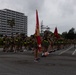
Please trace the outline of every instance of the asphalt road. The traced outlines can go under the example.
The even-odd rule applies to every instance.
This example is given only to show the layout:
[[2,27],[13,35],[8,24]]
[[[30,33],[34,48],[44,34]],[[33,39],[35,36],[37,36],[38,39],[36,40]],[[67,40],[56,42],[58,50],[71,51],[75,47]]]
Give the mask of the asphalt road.
[[76,75],[76,48],[75,48],[72,46],[69,47],[61,50],[60,50],[50,53],[50,55],[46,57],[41,57],[40,61],[38,62],[34,62],[34,57],[32,53],[28,51],[24,52],[13,53],[9,52],[8,53],[0,52],[0,75]]

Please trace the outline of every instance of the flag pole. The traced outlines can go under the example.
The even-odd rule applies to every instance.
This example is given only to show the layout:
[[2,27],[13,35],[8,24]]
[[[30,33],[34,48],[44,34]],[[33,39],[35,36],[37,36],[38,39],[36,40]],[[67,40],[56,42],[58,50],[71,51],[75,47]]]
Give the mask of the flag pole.
[[39,47],[35,50],[34,55],[35,53],[35,60],[37,61],[39,57],[38,56],[38,52],[41,52],[41,40],[40,33],[39,24],[38,11],[36,9],[36,24],[35,35],[37,43],[37,47]]

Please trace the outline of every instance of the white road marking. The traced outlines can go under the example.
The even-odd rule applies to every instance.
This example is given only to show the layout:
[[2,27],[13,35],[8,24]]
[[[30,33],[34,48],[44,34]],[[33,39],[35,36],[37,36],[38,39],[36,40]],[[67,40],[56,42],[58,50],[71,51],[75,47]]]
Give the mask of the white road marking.
[[70,47],[64,51],[60,52],[59,55],[60,55],[66,52],[72,48],[74,48],[72,47],[74,46]]
[[75,51],[71,54],[74,55],[76,51],[76,50],[75,48]]

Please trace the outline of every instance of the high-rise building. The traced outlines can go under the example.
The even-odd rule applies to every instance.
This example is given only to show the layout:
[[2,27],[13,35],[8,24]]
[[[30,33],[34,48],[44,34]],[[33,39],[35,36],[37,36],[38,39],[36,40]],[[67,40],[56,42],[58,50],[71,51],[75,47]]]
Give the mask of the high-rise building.
[[[6,35],[11,36],[11,34],[12,32],[14,36],[16,33],[22,33],[26,35],[27,35],[27,16],[24,15],[24,13],[19,12],[7,9],[2,9],[4,10],[0,10],[0,35]],[[9,21],[14,20],[14,24],[12,28],[8,22],[8,20],[11,20]]]

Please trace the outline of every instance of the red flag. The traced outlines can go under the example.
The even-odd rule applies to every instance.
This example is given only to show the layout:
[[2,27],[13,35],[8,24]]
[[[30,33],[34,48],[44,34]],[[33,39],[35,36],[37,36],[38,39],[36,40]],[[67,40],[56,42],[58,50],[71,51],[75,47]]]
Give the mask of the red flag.
[[58,38],[59,38],[57,27],[55,27],[54,34],[55,37]]
[[38,11],[36,9],[36,28],[35,33],[36,37],[39,50],[40,52],[41,50],[41,40],[39,27],[39,20],[38,15]]

